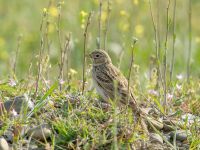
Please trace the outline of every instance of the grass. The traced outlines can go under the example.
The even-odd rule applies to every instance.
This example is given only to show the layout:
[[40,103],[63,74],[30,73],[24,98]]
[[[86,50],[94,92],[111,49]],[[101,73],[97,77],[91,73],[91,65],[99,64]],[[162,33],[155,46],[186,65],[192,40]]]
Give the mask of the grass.
[[[13,97],[25,94],[35,103],[34,110],[16,117],[11,114],[4,114],[0,119],[1,126],[0,131],[0,137],[7,132],[10,128],[21,129],[21,127],[48,123],[53,131],[51,137],[45,141],[30,140],[43,147],[49,146],[54,149],[130,149],[140,140],[146,140],[146,136],[142,134],[140,125],[135,125],[131,110],[122,111],[111,100],[109,108],[101,99],[91,87],[91,75],[89,61],[86,56],[89,52],[97,46],[106,47],[112,58],[114,64],[120,64],[119,68],[128,78],[129,86],[133,87],[133,91],[138,102],[148,107],[152,107],[159,112],[162,117],[174,114],[173,120],[179,120],[182,115],[189,113],[199,116],[200,107],[200,81],[198,76],[199,72],[199,36],[200,28],[195,24],[199,24],[198,13],[200,3],[191,1],[188,7],[187,2],[171,1],[164,2],[156,1],[139,1],[135,0],[124,3],[120,0],[96,1],[82,1],[76,0],[72,2],[58,2],[53,0],[40,2],[36,1],[32,2],[22,0],[18,3],[0,0],[2,4],[0,8],[8,14],[3,19],[0,41],[0,59],[4,61],[0,63],[0,100],[4,102]],[[190,144],[190,149],[198,149],[200,145],[199,129],[200,123],[196,120],[189,127],[187,118],[180,127],[188,132],[188,140]],[[22,136],[15,131],[13,145],[20,147],[22,140],[27,138],[26,135]],[[167,142],[168,146],[177,149],[176,142]],[[189,27],[189,36],[183,24],[187,23]],[[132,41],[135,36],[139,39],[136,44]],[[154,130],[163,137],[162,132]],[[150,8],[150,15],[145,12]],[[186,58],[188,50],[190,55]],[[183,16],[188,15],[188,20]],[[189,50],[187,45],[188,36]],[[11,8],[6,10],[7,6]]]
[[[34,101],[35,103],[35,108],[27,114],[27,117],[16,117],[12,118],[8,115],[1,118],[3,125],[1,129],[1,135],[7,131],[10,127],[21,126],[33,124],[41,124],[45,122],[51,126],[53,133],[51,139],[47,142],[55,149],[75,149],[79,148],[87,149],[92,148],[103,149],[107,148],[108,149],[116,147],[114,140],[117,136],[117,145],[118,149],[126,149],[131,147],[133,143],[140,139],[146,139],[143,135],[138,133],[142,130],[139,126],[134,127],[134,121],[132,115],[132,111],[129,109],[125,112],[118,110],[117,111],[115,103],[111,103],[111,107],[109,109],[102,107],[104,106],[94,91],[86,91],[83,96],[81,93],[81,87],[79,84],[79,93],[76,88],[69,87],[72,85],[64,84],[61,92],[57,83],[55,83],[45,92],[39,92],[37,97]],[[173,99],[170,99],[170,112],[176,113],[174,119],[178,120],[182,115],[189,111],[191,113],[198,115],[199,112],[196,107],[191,104],[195,102],[199,103],[198,96],[196,91],[199,87],[199,83],[191,83],[189,87],[186,78],[185,81],[181,81],[177,80],[174,84]],[[22,81],[14,87],[12,87],[7,83],[1,85],[1,98],[11,97],[25,93],[29,93],[29,97],[34,97],[34,88],[26,88],[30,81]],[[182,126],[182,128],[190,132],[189,136],[190,148],[195,149],[199,146],[200,142],[198,130],[200,126],[199,122],[195,122],[188,128],[186,125],[188,121],[187,118]],[[149,92],[148,89],[142,94],[135,95],[140,98],[140,102],[145,102],[148,106],[152,105],[164,114],[164,108],[159,102],[159,95]],[[19,142],[27,136],[19,137],[16,134],[16,140],[14,143],[19,146]],[[35,142],[41,146],[47,145],[42,142]],[[176,88],[177,83],[182,86],[181,90]],[[41,85],[39,91],[41,91],[43,87]],[[155,131],[162,135],[161,131]],[[170,147],[174,147],[173,142]],[[147,101],[145,97],[151,101]]]

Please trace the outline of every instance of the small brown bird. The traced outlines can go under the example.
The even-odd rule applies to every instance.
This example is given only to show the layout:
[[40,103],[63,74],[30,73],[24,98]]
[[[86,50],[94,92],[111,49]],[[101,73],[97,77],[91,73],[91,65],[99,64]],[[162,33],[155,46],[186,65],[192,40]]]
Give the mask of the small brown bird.
[[120,71],[120,70],[113,65],[111,59],[107,53],[103,50],[95,50],[88,55],[91,57],[93,63],[92,74],[94,85],[97,91],[104,100],[109,100],[109,99],[113,100],[117,99],[121,103],[127,105],[133,109],[135,121],[136,121],[137,123],[139,118],[141,124],[144,131],[148,134],[148,130],[145,122],[142,117],[141,111],[137,104],[135,99],[132,93],[130,88],[128,86],[128,81]]
[[138,111],[138,107],[133,95],[129,87],[128,86],[128,81],[120,71],[120,70],[113,65],[111,59],[107,53],[103,50],[94,50],[90,55],[91,58],[93,63],[92,74],[94,85],[98,93],[104,100],[112,99],[112,100],[116,99],[120,101],[123,104],[128,104],[132,109],[133,107],[133,111],[136,112]]

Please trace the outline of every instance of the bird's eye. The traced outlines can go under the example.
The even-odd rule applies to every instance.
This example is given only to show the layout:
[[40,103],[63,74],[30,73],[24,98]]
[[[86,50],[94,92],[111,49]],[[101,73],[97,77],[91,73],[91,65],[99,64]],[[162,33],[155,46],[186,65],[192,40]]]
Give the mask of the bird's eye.
[[99,55],[99,54],[97,54],[96,56],[98,59]]

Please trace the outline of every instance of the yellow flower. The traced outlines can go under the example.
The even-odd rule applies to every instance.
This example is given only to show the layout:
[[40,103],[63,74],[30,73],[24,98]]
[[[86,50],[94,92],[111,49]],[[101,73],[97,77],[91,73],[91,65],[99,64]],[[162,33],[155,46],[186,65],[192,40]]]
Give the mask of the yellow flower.
[[70,67],[69,73],[72,75],[74,75],[78,73],[77,71],[71,68]]
[[54,7],[50,7],[49,10],[49,12],[51,16],[56,17],[58,16],[58,12],[59,13],[57,8],[53,6]]
[[139,24],[135,26],[135,32],[138,36],[142,36],[144,32],[144,29],[142,25]]
[[196,43],[200,43],[200,37],[198,35],[196,38],[195,36],[195,41]]
[[93,0],[93,2],[96,6],[97,5],[99,4],[99,0]]
[[81,17],[81,28],[84,29],[85,27],[85,18],[88,14],[88,13],[82,10],[80,13]]
[[47,8],[43,8],[43,13],[47,13]]
[[83,18],[87,16],[88,14],[88,13],[82,10],[80,13],[81,14],[81,18],[82,16]]
[[128,17],[129,15],[125,10],[121,10],[120,13],[121,16],[125,16]]
[[133,3],[136,5],[138,5],[139,1],[137,0],[133,0]]

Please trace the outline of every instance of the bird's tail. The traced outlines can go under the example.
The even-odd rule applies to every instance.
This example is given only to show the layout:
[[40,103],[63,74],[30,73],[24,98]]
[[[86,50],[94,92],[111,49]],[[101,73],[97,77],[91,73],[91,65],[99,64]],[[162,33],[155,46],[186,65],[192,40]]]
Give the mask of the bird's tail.
[[141,113],[140,109],[137,110],[139,111],[134,111],[134,119],[135,123],[140,123],[138,124],[142,126],[141,127],[145,136],[148,137],[149,137],[149,133],[147,125],[145,120],[146,120],[144,115]]

